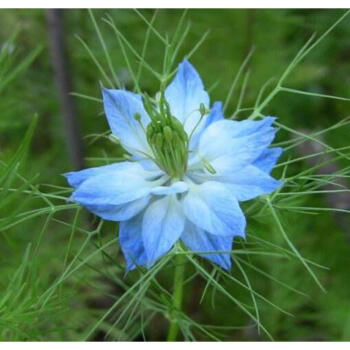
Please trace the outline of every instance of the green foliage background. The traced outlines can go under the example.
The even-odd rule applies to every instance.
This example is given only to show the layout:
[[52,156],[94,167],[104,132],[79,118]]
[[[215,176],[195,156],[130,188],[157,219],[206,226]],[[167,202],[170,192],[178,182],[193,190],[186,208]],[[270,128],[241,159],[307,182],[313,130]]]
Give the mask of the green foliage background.
[[[168,324],[167,317],[157,315],[152,318],[148,312],[134,320],[121,319],[124,327],[112,324],[118,316],[109,315],[93,332],[88,332],[123,293],[122,283],[137,282],[138,274],[124,277],[122,269],[113,263],[123,261],[116,242],[106,253],[95,254],[86,264],[83,260],[95,253],[97,248],[116,237],[117,227],[112,223],[105,223],[97,236],[86,242],[86,230],[90,229],[87,212],[70,210],[46,212],[12,226],[21,213],[34,212],[44,206],[41,192],[70,196],[64,188],[53,188],[48,185],[66,186],[62,173],[72,170],[68,157],[48,45],[48,31],[44,10],[0,10],[0,46],[18,31],[13,43],[12,67],[17,67],[33,49],[37,55],[33,62],[0,92],[0,160],[8,164],[18,153],[20,161],[19,167],[8,169],[8,182],[1,185],[3,191],[7,188],[20,188],[16,196],[2,196],[0,210],[0,340],[95,340],[132,339],[165,340]],[[256,291],[295,316],[286,315],[270,305],[259,302],[260,318],[275,340],[350,340],[350,231],[346,212],[341,219],[330,210],[315,215],[287,212],[282,215],[290,237],[303,256],[331,268],[316,272],[328,292],[323,294],[298,261],[269,256],[253,257],[254,265],[280,281],[301,290],[310,297],[305,297],[281,286],[253,270],[249,270],[250,281]],[[247,87],[245,101],[248,106],[253,103],[261,86],[271,77],[278,77],[313,32],[322,33],[344,12],[339,10],[190,10],[187,15],[191,27],[179,57],[186,55],[207,29],[211,32],[191,60],[200,73],[207,87],[211,87],[211,101],[225,100],[235,73],[253,45],[255,50],[249,65],[250,77]],[[350,97],[350,19],[346,18],[307,58],[288,79],[288,86],[296,89],[331,95]],[[229,327],[217,331],[218,338],[225,340],[257,340],[266,338],[255,329],[247,316],[214,289],[200,302],[206,282],[195,275],[185,290],[184,308],[189,316],[201,323]],[[75,92],[100,98],[100,74],[88,54],[75,35],[82,38],[100,61],[105,63],[104,54],[87,10],[66,10],[65,15],[65,31]],[[277,116],[283,124],[295,129],[319,130],[331,126],[349,115],[350,102],[282,93],[267,108],[268,114]],[[126,66],[116,38],[110,28],[100,20],[107,12],[138,52],[142,51],[147,25],[133,10],[95,10],[95,14],[118,76],[131,88]],[[100,104],[86,99],[76,98],[81,129],[83,136],[101,134],[109,130]],[[84,138],[87,166],[97,166],[105,156],[118,157],[121,150],[104,138],[91,138]],[[162,33],[173,34],[182,14],[181,10],[160,10],[155,21],[156,28]],[[146,60],[156,69],[160,69],[164,53],[156,35],[151,35]],[[344,126],[326,135],[324,140],[334,148],[349,146],[349,128]],[[270,231],[262,217],[262,222],[251,220],[251,230],[280,245],[284,244],[277,232]],[[312,207],[330,207],[328,194],[307,195],[298,200]],[[39,118],[27,153],[16,152],[31,124],[36,112]],[[153,95],[159,87],[154,78],[145,69],[140,81],[141,89]],[[230,281],[224,281],[229,293],[245,302],[250,300],[249,294]],[[167,266],[158,281],[165,288],[171,288],[172,265]],[[78,267],[61,284],[56,281],[70,263]],[[238,98],[238,88],[228,106],[228,114],[235,110]],[[311,166],[306,161],[291,166],[297,171]],[[338,167],[349,167],[348,158],[338,160]],[[150,20],[154,10],[142,10],[142,14]],[[200,332],[195,338],[206,341],[211,338]],[[278,142],[291,137],[281,130]],[[140,325],[149,319],[150,325],[142,332]],[[234,268],[233,275],[241,278],[239,268]],[[190,266],[188,276],[196,272]],[[167,296],[160,296],[166,306]]]

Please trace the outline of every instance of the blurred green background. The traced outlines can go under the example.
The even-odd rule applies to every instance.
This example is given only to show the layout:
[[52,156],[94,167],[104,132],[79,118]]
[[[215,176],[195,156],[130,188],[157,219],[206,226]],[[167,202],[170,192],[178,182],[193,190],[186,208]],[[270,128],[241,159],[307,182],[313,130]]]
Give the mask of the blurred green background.
[[[85,236],[78,231],[70,242],[70,229],[56,220],[72,222],[74,213],[67,211],[58,215],[45,227],[47,216],[43,214],[9,228],[0,225],[0,332],[1,340],[79,340],[89,326],[95,323],[121,291],[96,269],[108,270],[102,257],[76,270],[60,287],[59,292],[41,310],[37,305],[38,297],[51,286],[64,267],[66,254],[68,261],[82,246]],[[270,306],[260,305],[262,321],[277,340],[350,340],[350,232],[348,218],[338,217],[329,211],[318,215],[286,214],[290,237],[304,256],[329,267],[329,271],[319,270],[318,275],[328,291],[325,295],[319,290],[298,261],[275,260],[269,257],[261,258],[256,266],[266,269],[276,278],[307,293],[310,298],[299,295],[251,272],[251,279],[257,291],[295,316],[287,316]],[[41,51],[30,66],[0,92],[0,160],[8,162],[21,142],[35,113],[40,117],[29,151],[18,171],[42,191],[50,191],[49,185],[66,186],[61,174],[74,169],[67,150],[67,133],[64,126],[50,49],[50,37],[46,10],[0,10],[0,47],[4,45],[13,34],[17,34],[9,50],[14,69],[33,50],[39,47]],[[225,99],[235,73],[251,48],[255,48],[249,67],[250,77],[246,93],[245,106],[253,104],[260,87],[271,77],[278,77],[313,32],[322,33],[340,17],[344,10],[189,10],[187,16],[191,29],[179,54],[179,62],[209,28],[210,33],[191,60],[200,73],[206,86],[211,88],[212,101]],[[302,63],[288,80],[288,87],[325,94],[350,97],[350,18],[346,18]],[[63,26],[73,91],[100,98],[100,81],[106,83],[87,52],[76,37],[81,37],[106,68],[105,56],[87,10],[64,10]],[[266,111],[289,127],[313,131],[328,127],[349,115],[350,102],[281,93],[273,101]],[[130,76],[117,40],[112,30],[100,19],[107,13],[112,16],[119,29],[140,53],[148,26],[133,10],[95,10],[95,15],[108,48],[116,73],[128,88],[132,88]],[[74,97],[84,150],[84,166],[98,166],[97,158],[118,156],[119,150],[105,138],[94,139],[86,136],[104,133],[108,128],[100,102]],[[202,322],[228,326],[250,326],[250,320],[217,292],[214,310],[210,301],[199,304],[200,292],[206,283],[197,280],[197,289],[186,297],[185,308],[190,316]],[[24,192],[0,208],[1,220],[43,206],[41,198],[28,198]],[[181,10],[160,10],[154,23],[161,33],[173,34],[182,14]],[[145,60],[156,69],[160,69],[164,52],[157,35],[151,35]],[[224,340],[250,340],[265,339],[250,327],[246,329],[226,330],[222,336]],[[349,146],[349,128],[343,127],[325,136],[325,141],[334,147]],[[164,340],[167,324],[166,318],[156,317],[146,335],[149,340]],[[335,207],[339,204],[337,197],[317,195],[306,198],[310,206]],[[140,83],[142,89],[152,94],[159,88],[155,79],[144,69]],[[88,339],[99,340],[118,338],[117,334],[106,334],[112,320],[108,320]],[[10,283],[24,260],[27,268],[18,285]],[[116,226],[107,224],[104,228],[105,237],[115,236]],[[228,106],[228,113],[234,112],[238,97],[236,91]],[[246,296],[233,285],[229,288],[233,295]],[[141,10],[149,21],[155,10]],[[143,340],[137,330],[128,338]],[[278,137],[284,141],[291,136],[282,131]],[[31,244],[31,255],[25,260],[27,245]],[[111,256],[117,256],[117,247],[112,247]],[[347,160],[342,160],[338,166],[345,168]],[[294,150],[296,157],[303,150]],[[203,334],[198,339],[207,340]],[[92,244],[89,253],[96,248]]]

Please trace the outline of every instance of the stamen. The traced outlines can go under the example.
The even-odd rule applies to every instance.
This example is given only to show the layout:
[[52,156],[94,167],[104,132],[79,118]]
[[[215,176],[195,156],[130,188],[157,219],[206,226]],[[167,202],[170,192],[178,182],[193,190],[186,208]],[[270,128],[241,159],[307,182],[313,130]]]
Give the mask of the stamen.
[[134,116],[134,118],[139,124],[143,130],[145,133],[146,131],[141,121],[141,115],[139,113],[135,113]]
[[212,165],[204,159],[202,159],[203,164],[206,169],[207,170],[212,174],[216,174],[216,171]]

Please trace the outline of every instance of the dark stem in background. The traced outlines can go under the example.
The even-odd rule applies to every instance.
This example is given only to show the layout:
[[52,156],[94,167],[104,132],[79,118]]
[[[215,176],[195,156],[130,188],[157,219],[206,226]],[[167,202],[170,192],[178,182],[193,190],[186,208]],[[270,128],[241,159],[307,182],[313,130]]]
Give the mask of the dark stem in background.
[[70,94],[72,91],[72,85],[71,76],[69,73],[69,58],[67,54],[64,37],[63,21],[64,15],[64,10],[60,9],[47,9],[47,16],[49,31],[49,38],[51,46],[51,50],[52,64],[58,89],[60,106],[62,114],[64,130],[64,136],[66,141],[71,162],[75,170],[84,168],[83,145],[80,133],[78,120],[76,110],[75,102],[73,98]]

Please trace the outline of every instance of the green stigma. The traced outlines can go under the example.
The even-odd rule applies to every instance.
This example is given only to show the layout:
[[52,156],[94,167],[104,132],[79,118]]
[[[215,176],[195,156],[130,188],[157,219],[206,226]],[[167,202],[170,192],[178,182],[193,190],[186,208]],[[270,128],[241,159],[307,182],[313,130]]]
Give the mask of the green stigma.
[[149,97],[145,96],[145,107],[152,121],[148,125],[146,131],[147,140],[155,156],[155,160],[159,167],[167,173],[170,177],[174,178],[181,179],[186,171],[188,156],[188,137],[182,125],[175,117],[171,115],[169,106],[163,94],[161,95],[159,101],[159,108],[155,108]]

